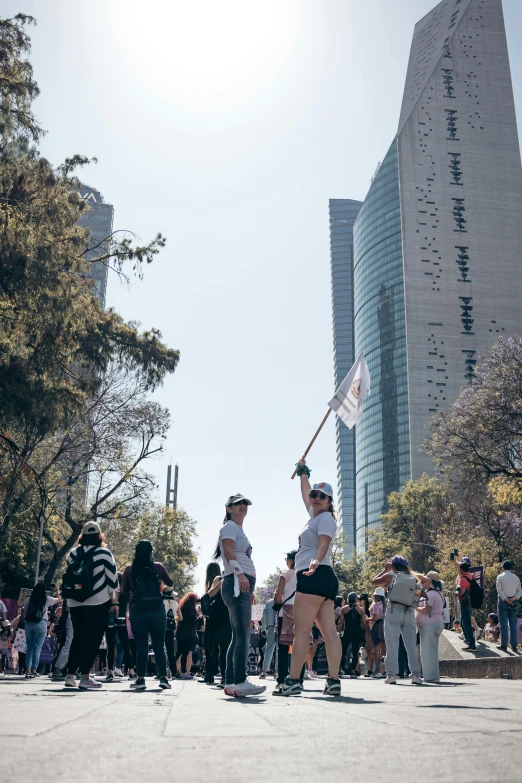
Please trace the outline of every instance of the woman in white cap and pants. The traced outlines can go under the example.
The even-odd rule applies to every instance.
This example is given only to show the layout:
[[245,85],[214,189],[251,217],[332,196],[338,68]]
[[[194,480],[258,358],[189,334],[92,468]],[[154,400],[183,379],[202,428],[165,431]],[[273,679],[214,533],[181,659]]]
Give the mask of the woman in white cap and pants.
[[265,686],[256,686],[247,679],[247,666],[250,638],[252,606],[256,580],[256,570],[251,556],[252,547],[243,530],[243,526],[251,501],[239,493],[226,499],[226,517],[219,534],[219,539],[214,558],[222,558],[224,573],[221,590],[223,600],[229,611],[232,633],[232,639],[227,652],[224,694],[229,696],[242,697],[260,694],[266,690]]
[[325,641],[329,670],[324,695],[341,696],[341,686],[339,675],[342,647],[335,623],[334,602],[340,585],[331,565],[331,555],[337,524],[334,514],[332,486],[324,482],[310,486],[309,478],[310,472],[303,458],[298,464],[297,474],[300,478],[302,499],[310,516],[299,537],[299,547],[295,562],[297,578],[294,602],[294,630],[295,636],[292,652],[290,675],[286,678],[281,691],[282,696],[295,696],[301,694],[300,671],[308,655],[311,630],[315,621]]

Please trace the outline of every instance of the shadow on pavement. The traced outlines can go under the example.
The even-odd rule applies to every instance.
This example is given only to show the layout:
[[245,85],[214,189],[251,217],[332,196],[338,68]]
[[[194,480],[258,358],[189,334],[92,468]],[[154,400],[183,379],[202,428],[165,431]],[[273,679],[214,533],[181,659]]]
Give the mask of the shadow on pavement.
[[319,700],[325,703],[339,703],[367,705],[374,704],[382,704],[383,702],[379,700],[371,700],[367,699],[344,696],[310,696],[312,697],[305,697],[312,700]]
[[499,707],[480,707],[468,705],[456,704],[458,705],[450,704],[431,704],[429,705],[416,705],[420,708],[436,708],[461,709],[482,710],[491,711],[489,710],[504,711],[511,711],[511,708]]

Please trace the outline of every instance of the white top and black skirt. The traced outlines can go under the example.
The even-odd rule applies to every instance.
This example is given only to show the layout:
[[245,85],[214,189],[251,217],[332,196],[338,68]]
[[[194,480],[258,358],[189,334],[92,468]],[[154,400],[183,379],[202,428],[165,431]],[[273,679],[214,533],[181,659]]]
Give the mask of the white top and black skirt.
[[[333,542],[337,529],[337,524],[330,511],[323,512],[313,517],[313,507],[309,507],[310,518],[304,527],[299,537],[299,549],[296,556],[295,569],[297,576],[297,592],[324,597],[325,600],[334,600],[338,592],[339,584],[331,564],[331,554],[333,546]],[[305,577],[304,572],[309,570],[311,561],[315,559],[319,545],[319,535],[327,535],[332,539],[326,554],[314,574]]]

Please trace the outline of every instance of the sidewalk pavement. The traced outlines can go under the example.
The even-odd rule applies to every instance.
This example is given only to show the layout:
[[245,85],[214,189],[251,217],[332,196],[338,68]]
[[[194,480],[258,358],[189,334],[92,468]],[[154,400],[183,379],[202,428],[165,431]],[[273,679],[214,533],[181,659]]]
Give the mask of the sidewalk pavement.
[[[305,695],[288,699],[271,695],[275,681],[266,679],[267,695],[242,700],[230,699],[215,687],[192,681],[173,681],[171,691],[161,691],[154,680],[148,679],[149,691],[135,693],[129,689],[129,680],[117,681],[94,693],[66,689],[44,677],[34,680],[9,677],[0,680],[0,731],[3,753],[1,780],[7,783],[37,780],[41,783],[76,780],[82,783],[111,779],[129,783],[187,781],[191,783],[252,783],[293,779],[324,783],[335,780],[357,783],[389,783],[390,775],[406,780],[433,778],[439,783],[458,779],[460,783],[520,782],[522,761],[522,682],[501,680],[443,680],[440,685],[413,686],[407,679],[394,686],[363,678],[342,680],[342,697],[335,699],[321,695],[325,680],[305,681]],[[496,763],[484,764],[485,754],[493,755]]]

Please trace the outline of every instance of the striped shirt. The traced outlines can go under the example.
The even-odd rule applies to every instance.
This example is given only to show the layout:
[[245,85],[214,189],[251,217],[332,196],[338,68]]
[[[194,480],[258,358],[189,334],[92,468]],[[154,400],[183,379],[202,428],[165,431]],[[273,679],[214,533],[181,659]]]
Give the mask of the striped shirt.
[[[96,547],[93,559],[93,594],[83,602],[79,602],[69,597],[68,602],[68,607],[85,606],[93,606],[102,604],[110,600],[113,595],[119,591],[118,577],[116,564],[113,556],[109,549],[102,547]],[[67,558],[67,565],[76,561],[81,550],[87,552],[94,548],[91,546],[80,546],[71,550]]]

